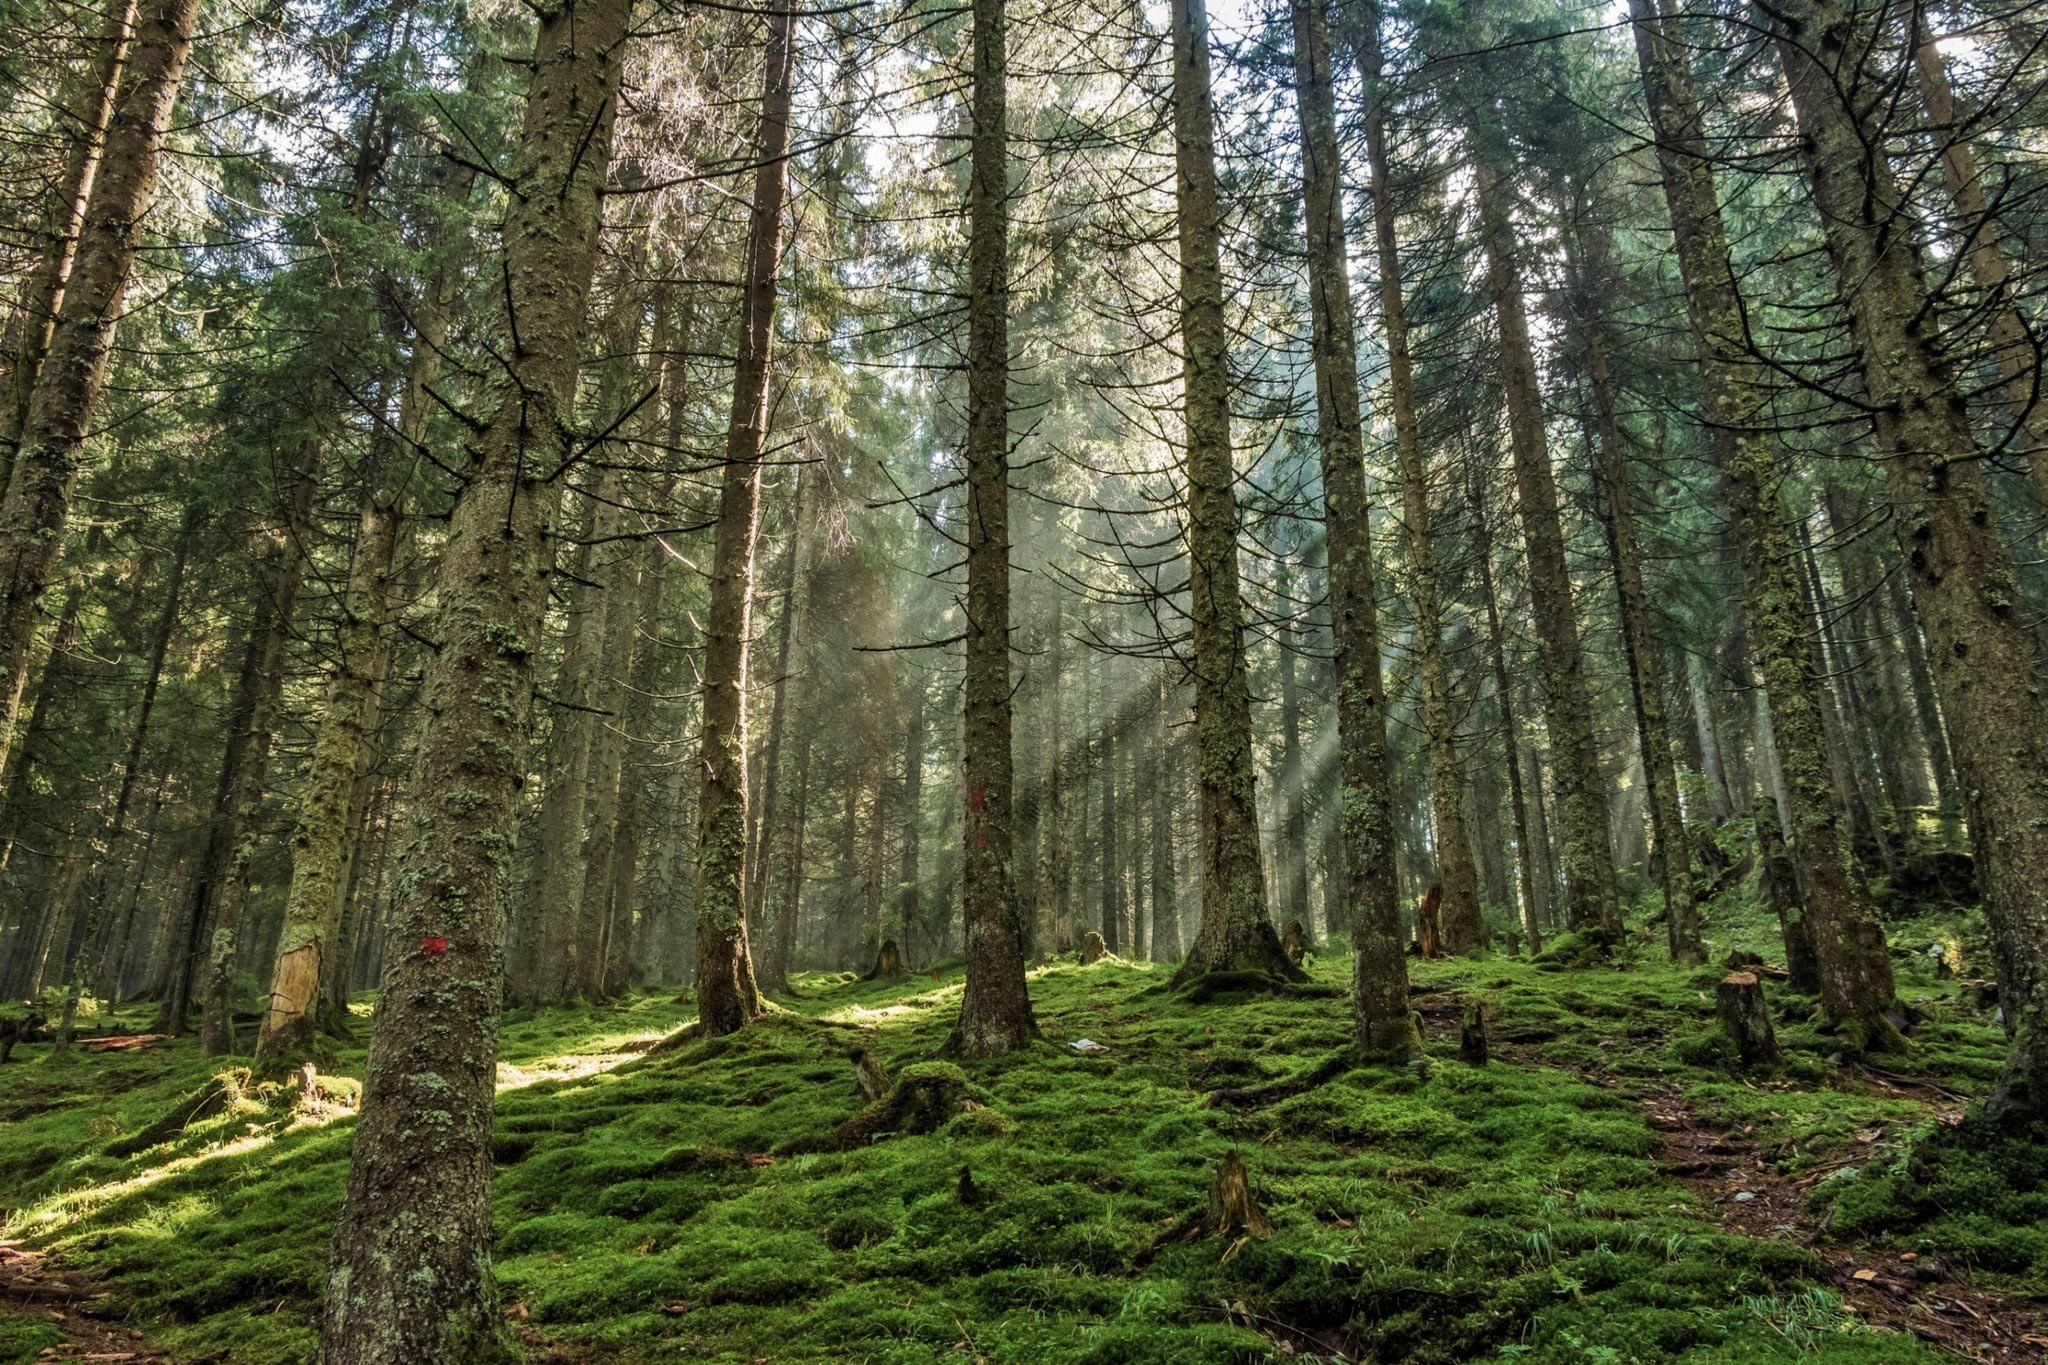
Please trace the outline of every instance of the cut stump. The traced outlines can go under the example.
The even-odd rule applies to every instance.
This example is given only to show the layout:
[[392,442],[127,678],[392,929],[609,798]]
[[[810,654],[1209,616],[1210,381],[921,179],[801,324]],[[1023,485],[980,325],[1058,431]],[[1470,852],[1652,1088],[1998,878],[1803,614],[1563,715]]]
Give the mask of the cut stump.
[[1247,1170],[1240,1153],[1232,1150],[1222,1159],[1212,1187],[1209,1214],[1209,1230],[1217,1235],[1231,1239],[1247,1236],[1258,1238],[1270,1237],[1276,1231],[1273,1223],[1260,1207],[1250,1184]]
[[1734,1042],[1743,1066],[1747,1068],[1777,1068],[1782,1062],[1758,975],[1751,970],[1730,971],[1717,988],[1717,1015],[1724,1030]]
[[1461,1025],[1459,1050],[1461,1059],[1469,1065],[1484,1067],[1489,1063],[1489,1046],[1482,1006],[1475,1000],[1465,1006]]

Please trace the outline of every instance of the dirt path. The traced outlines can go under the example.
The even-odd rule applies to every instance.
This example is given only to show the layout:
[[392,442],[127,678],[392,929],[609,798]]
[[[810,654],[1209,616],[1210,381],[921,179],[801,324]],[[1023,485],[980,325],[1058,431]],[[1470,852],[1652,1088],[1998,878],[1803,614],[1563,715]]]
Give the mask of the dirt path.
[[1999,1362],[2048,1360],[2048,1310],[2041,1301],[1998,1294],[1956,1281],[1938,1261],[1870,1244],[1839,1240],[1829,1235],[1822,1216],[1811,1207],[1807,1193],[1824,1172],[1795,1180],[1782,1175],[1761,1146],[1743,1133],[1726,1131],[1706,1122],[1677,1096],[1656,1090],[1639,1094],[1647,1119],[1660,1138],[1658,1169],[1691,1189],[1717,1223],[1729,1231],[1749,1237],[1794,1241],[1824,1263],[1830,1284],[1859,1320],[1908,1333],[1964,1358]]
[[119,1311],[91,1281],[50,1269],[41,1255],[11,1242],[0,1242],[0,1317],[42,1320],[64,1334],[64,1341],[41,1351],[38,1361],[168,1362],[170,1357],[150,1347],[138,1334],[118,1324]]
[[[1768,1150],[1747,1133],[1709,1123],[1669,1089],[1589,1069],[1579,1072],[1583,1080],[1635,1098],[1660,1140],[1655,1159],[1659,1172],[1690,1188],[1714,1222],[1735,1235],[1797,1243],[1819,1259],[1847,1311],[1870,1325],[1911,1334],[1961,1358],[1991,1362],[2048,1362],[2048,1300],[1995,1293],[1958,1282],[1939,1261],[1879,1246],[1834,1238],[1808,1198],[1811,1187],[1842,1162],[1794,1180],[1781,1173]],[[1443,991],[1419,997],[1415,1003],[1430,1041],[1456,1043],[1464,1004],[1458,992]],[[1961,1101],[1966,1098],[1906,1077],[1878,1073],[1866,1078],[1880,1088],[1936,1103]],[[1531,1042],[1505,1037],[1489,1011],[1494,1055],[1518,1063],[1543,1064]]]

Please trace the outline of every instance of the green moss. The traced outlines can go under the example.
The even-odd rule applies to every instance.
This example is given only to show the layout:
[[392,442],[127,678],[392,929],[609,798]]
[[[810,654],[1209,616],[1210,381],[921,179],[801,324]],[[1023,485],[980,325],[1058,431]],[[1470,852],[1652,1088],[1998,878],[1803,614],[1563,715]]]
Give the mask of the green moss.
[[45,1349],[55,1348],[65,1341],[65,1334],[48,1322],[32,1317],[0,1317],[0,1361],[10,1365],[24,1365],[37,1359]]
[[[1257,1361],[1327,1343],[1357,1356],[1443,1362],[1521,1353],[1545,1360],[1777,1359],[1791,1337],[1827,1360],[1928,1360],[1915,1341],[1853,1333],[1812,1297],[1818,1267],[1795,1246],[1723,1235],[1656,1165],[1656,1137],[1632,1091],[1656,1089],[1783,1147],[1794,1170],[1855,1156],[1860,1173],[1825,1186],[1840,1221],[1971,1264],[2039,1273],[2038,1207],[2011,1193],[2032,1170],[1958,1152],[1936,1180],[1949,1214],[1925,1211],[1871,1164],[1902,1160],[1931,1106],[1829,1065],[1826,1038],[1788,1021],[1789,1078],[1754,1091],[1721,1069],[1711,1039],[1713,972],[1677,970],[1647,949],[1634,966],[1562,970],[1502,957],[1414,964],[1431,1067],[1315,1065],[1349,1048],[1345,957],[1319,955],[1309,990],[1249,993],[1199,1007],[1158,988],[1168,972],[1138,964],[1053,965],[1032,976],[1044,1043],[972,1068],[934,1060],[958,1011],[960,976],[896,984],[809,976],[794,1007],[730,1038],[650,1050],[694,1013],[661,994],[506,1017],[495,1145],[496,1264],[506,1302],[564,1358],[840,1360]],[[0,1197],[9,1237],[25,1237],[106,1282],[151,1339],[184,1354],[253,1362],[304,1358],[311,1344],[321,1270],[343,1182],[352,1112],[237,1104],[127,1156],[111,1151],[206,1085],[214,1069],[183,1045],[65,1068],[0,1068]],[[1936,994],[1911,1066],[1980,1092],[1998,1055],[1997,1032],[1907,966],[1902,993]],[[841,1149],[825,1140],[865,1113],[845,1051],[858,1035],[898,1084],[946,1098],[938,1122]],[[1237,1249],[1179,1233],[1229,1149],[1243,1152],[1277,1234]],[[1480,993],[1494,1005],[1495,1065],[1478,1070],[1456,1061],[1457,1003]],[[1739,896],[1708,915],[1717,957],[1737,945],[1769,953],[1773,927]],[[1065,1045],[1086,1035],[1110,1051],[1083,1057]],[[360,1050],[338,1057],[337,1077],[360,1075]],[[1259,1088],[1247,1101],[1209,1104],[1213,1092]]]

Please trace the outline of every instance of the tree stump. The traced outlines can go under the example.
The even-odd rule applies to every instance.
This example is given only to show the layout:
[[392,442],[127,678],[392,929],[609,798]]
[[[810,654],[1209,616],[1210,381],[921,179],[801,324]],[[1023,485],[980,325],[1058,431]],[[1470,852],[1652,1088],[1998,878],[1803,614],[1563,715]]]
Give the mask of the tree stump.
[[1297,967],[1302,965],[1307,949],[1307,936],[1305,928],[1300,919],[1289,920],[1283,940],[1283,950],[1291,964]]
[[1489,1046],[1482,1006],[1477,1000],[1466,1003],[1463,1015],[1460,1036],[1460,1058],[1469,1065],[1484,1067],[1489,1063]]
[[863,1101],[871,1103],[884,1097],[889,1089],[889,1081],[885,1071],[871,1052],[866,1047],[856,1047],[849,1056],[855,1068],[857,1088]]
[[1109,955],[1102,935],[1098,931],[1090,930],[1082,936],[1079,951],[1079,960],[1082,965],[1089,965],[1100,961]]
[[0,1064],[6,1064],[10,1059],[12,1050],[17,1043],[30,1040],[45,1027],[45,1019],[42,1013],[31,1004],[26,1012],[18,1016],[0,1016]]
[[1425,959],[1436,959],[1444,956],[1439,911],[1442,895],[1441,884],[1432,883],[1417,906],[1417,940],[1421,956]]
[[894,982],[902,980],[906,974],[905,963],[898,944],[894,939],[884,939],[879,948],[874,965],[862,980],[881,979]]
[[1735,970],[1726,976],[1717,988],[1717,1014],[1723,1028],[1734,1042],[1744,1068],[1776,1067],[1782,1062],[1759,978],[1755,972]]
[[1219,1166],[1211,1192],[1209,1219],[1210,1230],[1220,1236],[1233,1239],[1243,1236],[1262,1238],[1271,1236],[1276,1229],[1259,1205],[1250,1184],[1246,1167],[1239,1152],[1231,1150]]

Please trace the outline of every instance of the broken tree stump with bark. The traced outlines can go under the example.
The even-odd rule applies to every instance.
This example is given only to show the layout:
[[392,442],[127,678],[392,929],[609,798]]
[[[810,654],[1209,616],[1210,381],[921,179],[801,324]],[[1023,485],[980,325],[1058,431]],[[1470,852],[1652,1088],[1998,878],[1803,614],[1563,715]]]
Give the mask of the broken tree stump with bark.
[[1250,1184],[1247,1170],[1240,1153],[1233,1149],[1222,1159],[1212,1186],[1208,1219],[1209,1231],[1232,1240],[1245,1236],[1260,1238],[1270,1237],[1276,1228],[1260,1206]]
[[1300,919],[1289,920],[1283,940],[1283,950],[1289,962],[1296,967],[1302,966],[1307,950],[1307,936],[1305,928]]
[[1100,961],[1109,955],[1105,941],[1099,932],[1090,929],[1082,938],[1079,949],[1079,960],[1082,965],[1090,965]]
[[1417,907],[1417,942],[1421,958],[1433,960],[1443,956],[1439,910],[1443,892],[1440,884],[1432,883],[1424,894]]
[[1463,1015],[1460,1034],[1460,1058],[1469,1065],[1484,1067],[1489,1063],[1489,1046],[1482,1005],[1476,1001],[1466,1003]]
[[1735,1044],[1744,1068],[1776,1068],[1782,1061],[1758,974],[1752,971],[1738,970],[1729,973],[1717,988],[1717,1014],[1723,1029]]
[[894,939],[884,939],[880,945],[873,966],[861,979],[866,980],[880,979],[893,982],[902,980],[906,974],[905,962],[898,944]]
[[849,1055],[855,1069],[857,1089],[863,1101],[870,1103],[880,1100],[888,1092],[889,1082],[886,1072],[872,1053],[866,1047],[856,1047]]

